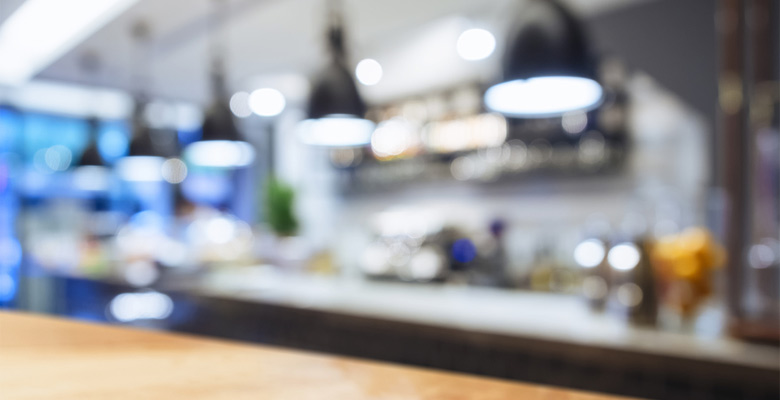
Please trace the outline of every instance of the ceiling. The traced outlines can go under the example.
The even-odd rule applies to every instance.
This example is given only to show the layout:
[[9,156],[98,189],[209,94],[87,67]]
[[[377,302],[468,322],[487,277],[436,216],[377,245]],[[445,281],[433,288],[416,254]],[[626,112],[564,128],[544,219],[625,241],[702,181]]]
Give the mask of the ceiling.
[[[221,25],[213,16],[214,0],[141,0],[124,14],[104,27],[40,73],[37,78],[134,91],[143,86],[153,97],[206,103],[210,97],[207,77],[209,47],[216,37],[223,45],[227,61],[229,88],[234,91],[255,89],[259,85],[285,81],[274,77],[284,75],[293,87],[320,66],[324,59],[323,33],[326,5],[323,0],[224,0],[227,17]],[[486,27],[496,33],[499,49],[503,31],[521,0],[344,0],[351,60],[355,62],[364,57],[376,58],[385,68],[385,78],[376,86],[362,89],[369,102],[380,102],[468,80],[488,79],[496,70],[498,56],[494,55],[482,62],[467,62],[456,58],[454,47],[458,32],[470,26]],[[639,2],[644,0],[566,0],[567,4],[578,14],[586,18]],[[150,46],[138,46],[131,36],[131,28],[139,21],[145,21],[151,29]],[[3,0],[0,17],[5,17],[24,0]],[[448,35],[452,36],[453,47],[433,51]]]

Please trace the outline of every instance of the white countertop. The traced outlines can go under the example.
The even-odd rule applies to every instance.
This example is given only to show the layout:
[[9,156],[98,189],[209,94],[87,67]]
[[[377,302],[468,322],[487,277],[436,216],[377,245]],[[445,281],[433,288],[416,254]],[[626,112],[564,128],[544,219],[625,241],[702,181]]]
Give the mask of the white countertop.
[[351,315],[422,324],[480,332],[567,342],[577,344],[728,363],[771,369],[780,369],[780,349],[771,346],[748,343],[721,336],[671,332],[632,326],[613,314],[592,312],[582,300],[575,296],[459,286],[372,282],[359,279],[354,279],[286,274],[269,267],[245,267],[241,268],[227,268],[208,274],[196,290],[201,294],[219,297],[225,297]]

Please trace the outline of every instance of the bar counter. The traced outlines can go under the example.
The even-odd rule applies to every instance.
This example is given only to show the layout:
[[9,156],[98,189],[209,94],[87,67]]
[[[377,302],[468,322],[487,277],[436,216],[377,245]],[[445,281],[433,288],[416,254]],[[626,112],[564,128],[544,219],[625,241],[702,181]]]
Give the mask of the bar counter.
[[606,400],[614,397],[435,371],[329,356],[173,334],[97,325],[29,314],[3,312],[0,317],[0,390],[3,399],[193,399],[509,399]]
[[777,377],[780,372],[780,350],[776,346],[742,342],[727,337],[667,332],[630,326],[606,313],[594,314],[577,298],[533,293],[463,287],[441,287],[354,281],[330,277],[307,277],[276,273],[264,268],[229,268],[222,272],[196,276],[168,276],[153,287],[173,301],[173,313],[162,320],[119,320],[114,316],[113,301],[126,293],[150,291],[115,282],[48,276],[26,278],[17,308],[87,320],[111,322],[336,355],[524,382],[546,386],[625,396],[688,400],[696,398],[749,399],[778,399]]

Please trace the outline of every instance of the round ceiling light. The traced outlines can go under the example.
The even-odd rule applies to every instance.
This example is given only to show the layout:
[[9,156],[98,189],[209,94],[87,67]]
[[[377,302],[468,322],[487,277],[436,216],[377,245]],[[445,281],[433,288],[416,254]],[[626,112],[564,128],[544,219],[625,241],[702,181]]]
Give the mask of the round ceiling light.
[[236,93],[232,95],[229,102],[229,106],[231,111],[236,117],[241,118],[247,118],[252,114],[252,110],[249,106],[249,100],[250,94],[246,92],[241,91]]
[[383,74],[382,66],[375,59],[364,59],[359,62],[356,67],[355,74],[360,83],[367,86],[372,86],[377,84],[381,81]]
[[496,45],[495,37],[489,31],[482,29],[468,29],[459,36],[456,47],[458,53],[464,60],[475,61],[484,59],[490,56],[494,52]]
[[286,105],[286,101],[284,95],[278,90],[270,88],[262,88],[254,91],[249,95],[248,100],[250,110],[260,116],[270,117],[278,115],[283,111]]

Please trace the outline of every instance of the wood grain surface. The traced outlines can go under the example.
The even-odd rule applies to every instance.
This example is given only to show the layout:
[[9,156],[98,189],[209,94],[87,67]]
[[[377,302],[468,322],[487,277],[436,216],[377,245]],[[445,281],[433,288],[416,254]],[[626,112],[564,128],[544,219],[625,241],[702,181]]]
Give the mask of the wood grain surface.
[[614,397],[422,369],[261,346],[78,322],[44,316],[0,311],[0,399],[318,399],[445,399],[606,400]]

